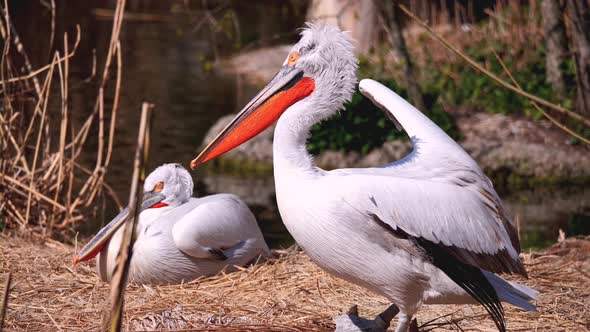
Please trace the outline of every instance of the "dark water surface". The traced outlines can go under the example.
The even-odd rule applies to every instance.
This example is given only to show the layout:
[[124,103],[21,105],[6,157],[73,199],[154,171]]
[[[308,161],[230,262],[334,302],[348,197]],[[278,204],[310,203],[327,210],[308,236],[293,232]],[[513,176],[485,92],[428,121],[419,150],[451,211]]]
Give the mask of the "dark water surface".
[[[241,36],[238,41],[224,33],[212,34],[207,26],[201,24],[199,13],[186,14],[183,1],[160,2],[144,1],[128,1],[127,13],[151,13],[157,17],[131,16],[125,20],[121,36],[123,55],[123,78],[114,154],[106,179],[124,203],[127,199],[141,103],[147,101],[156,104],[149,166],[150,170],[163,163],[176,162],[186,165],[194,157],[208,128],[221,116],[238,110],[256,91],[257,87],[247,86],[234,76],[221,74],[215,66],[216,57],[232,54],[238,44],[247,46],[250,41],[263,40],[255,46],[292,41],[294,37],[293,32],[303,21],[301,8],[295,8],[287,2],[264,1],[253,4],[249,2],[235,2],[214,12],[215,18],[222,20],[229,15],[239,22]],[[112,1],[57,1],[56,44],[61,45],[63,30],[73,35],[75,24],[81,24],[82,40],[77,54],[71,64],[70,109],[77,129],[92,110],[96,96],[96,80],[84,81],[91,76],[93,47],[97,50],[98,73],[102,72],[102,66],[110,37],[112,21],[96,12],[93,8],[114,8]],[[590,189],[578,187],[562,188],[543,188],[532,191],[509,192],[502,196],[511,215],[519,217],[524,247],[545,245],[556,240],[559,227],[570,231],[586,228],[590,206]],[[199,195],[223,192],[235,193],[247,202],[256,215],[270,245],[275,247],[289,245],[292,240],[281,223],[274,196],[274,183],[272,177],[244,177],[202,174],[195,176],[196,190]],[[35,69],[48,62],[49,11],[36,1],[12,2],[11,15],[28,51]],[[106,200],[96,210],[96,217],[80,228],[83,233],[93,232],[117,213],[116,209]],[[97,143],[97,130],[96,125],[91,134],[82,162],[90,167],[95,163]],[[106,92],[105,106],[112,105],[112,85]],[[53,100],[55,110],[59,109],[59,96]]]

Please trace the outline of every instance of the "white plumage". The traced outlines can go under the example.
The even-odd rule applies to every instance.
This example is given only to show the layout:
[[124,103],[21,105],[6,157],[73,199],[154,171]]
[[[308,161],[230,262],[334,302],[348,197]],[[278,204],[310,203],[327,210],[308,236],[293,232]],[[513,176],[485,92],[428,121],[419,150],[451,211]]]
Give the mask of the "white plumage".
[[[471,157],[437,126],[419,111],[386,87],[372,80],[361,80],[360,91],[384,111],[389,118],[402,125],[414,142],[414,151],[404,159],[378,168],[323,170],[315,167],[306,149],[306,142],[313,125],[335,113],[351,97],[356,78],[356,62],[348,35],[331,26],[310,24],[303,32],[301,40],[292,49],[289,58],[279,72],[260,94],[240,112],[236,118],[190,165],[195,166],[227,150],[231,145],[222,145],[228,141],[243,141],[252,135],[233,134],[245,123],[251,125],[261,117],[260,112],[274,112],[280,104],[277,99],[294,100],[286,109],[280,110],[274,138],[274,172],[278,206],[285,225],[298,243],[314,262],[330,273],[371,290],[386,297],[399,307],[400,315],[396,331],[406,331],[413,316],[422,304],[481,303],[491,315],[499,330],[505,330],[501,300],[529,310],[535,310],[530,302],[538,293],[528,287],[507,282],[493,273],[508,273],[527,274],[518,256],[520,249],[517,235],[491,183]],[[292,98],[289,93],[309,92],[309,80],[314,81],[314,90],[301,99]]]
[[[268,256],[269,250],[258,227],[254,216],[248,208],[237,196],[229,194],[220,194],[199,198],[192,197],[193,183],[189,173],[178,164],[165,164],[152,172],[146,179],[143,192],[152,193],[158,184],[163,184],[163,188],[157,192],[163,199],[156,205],[144,207],[140,215],[136,230],[137,238],[133,248],[133,254],[130,267],[129,279],[142,284],[170,284],[190,281],[199,277],[217,274],[222,270],[229,271],[235,270],[235,266],[243,266],[254,261],[261,255]],[[100,252],[97,262],[97,269],[102,281],[110,281],[122,238],[124,228],[122,227],[115,232],[110,241]]]
[[[399,331],[405,331],[412,317],[422,304],[475,303],[474,299],[433,262],[432,250],[450,251],[449,260],[496,272],[525,273],[517,254],[519,250],[516,235],[491,184],[472,159],[455,143],[428,119],[388,89],[374,81],[365,80],[359,85],[365,95],[370,95],[388,111],[392,112],[404,128],[414,125],[417,130],[412,132],[415,150],[401,161],[379,168],[325,171],[312,167],[300,167],[300,159],[292,160],[296,147],[276,144],[284,139],[276,136],[289,135],[292,131],[282,129],[286,125],[281,118],[275,134],[275,176],[278,205],[285,224],[292,235],[313,261],[329,272],[387,297],[401,309]],[[527,302],[536,296],[536,292],[524,287],[522,293],[491,273],[483,273],[495,285],[502,285],[498,298],[530,310],[535,308]],[[303,112],[296,103],[294,112]],[[420,241],[431,242],[426,248]]]

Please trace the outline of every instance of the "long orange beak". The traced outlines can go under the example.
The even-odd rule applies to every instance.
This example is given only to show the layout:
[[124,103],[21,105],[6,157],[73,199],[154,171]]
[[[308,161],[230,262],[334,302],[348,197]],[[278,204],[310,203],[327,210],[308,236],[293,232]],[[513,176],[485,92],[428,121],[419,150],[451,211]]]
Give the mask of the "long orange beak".
[[190,166],[193,170],[200,165],[229,151],[254,137],[278,120],[282,113],[292,105],[311,94],[315,88],[314,80],[308,77],[304,77],[302,71],[285,65],[270,81],[237,115],[195,159],[191,161]]

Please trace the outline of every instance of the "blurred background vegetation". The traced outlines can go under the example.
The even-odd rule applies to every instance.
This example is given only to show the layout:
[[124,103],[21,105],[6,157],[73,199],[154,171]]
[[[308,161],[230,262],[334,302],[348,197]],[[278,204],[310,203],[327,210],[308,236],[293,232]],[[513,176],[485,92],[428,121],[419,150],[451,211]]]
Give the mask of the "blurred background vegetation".
[[[522,216],[526,246],[540,245],[553,240],[558,228],[585,233],[590,219],[587,172],[561,167],[568,159],[553,154],[563,146],[566,156],[583,160],[590,150],[583,142],[554,128],[526,99],[502,87],[455,56],[399,10],[398,4],[403,4],[458,49],[503,79],[509,81],[495,55],[499,56],[525,91],[589,118],[590,68],[590,23],[587,0],[435,0],[431,1],[302,0],[126,0],[121,30],[114,40],[120,44],[120,50],[109,54],[116,18],[116,0],[9,0],[2,3],[2,38],[0,133],[0,230],[25,228],[70,239],[75,232],[91,232],[113,216],[127,194],[141,101],[151,101],[156,107],[150,170],[165,162],[188,162],[213,126],[224,116],[236,112],[277,69],[306,21],[324,20],[351,32],[360,62],[358,78],[376,78],[418,107],[455,139],[481,147],[475,157],[482,166],[496,163],[495,168],[486,170],[515,215]],[[255,212],[270,242],[283,243],[287,237],[275,204],[268,145],[261,145],[263,151],[248,151],[249,160],[218,160],[219,169],[205,170],[194,177],[198,195],[230,191],[241,196]],[[408,138],[357,92],[341,113],[315,127],[307,148],[319,158],[327,152],[339,152],[342,157],[370,155],[392,140],[408,145]],[[535,148],[526,157],[545,154],[536,162],[552,161],[559,172],[572,174],[565,179],[548,176],[539,181],[535,165],[490,155],[488,150],[505,143]],[[527,128],[542,128],[528,143],[526,135],[505,137],[505,131],[490,126],[480,133],[464,123],[476,118],[486,119],[505,114],[495,125],[518,123]],[[582,137],[590,138],[590,128],[579,121],[547,109],[555,119]],[[63,61],[65,32],[69,51],[75,50],[67,67],[57,68],[56,53]],[[488,134],[497,131],[494,142],[488,143]],[[46,79],[52,85],[43,90]],[[80,42],[75,43],[79,26]],[[265,137],[272,143],[272,132]],[[395,160],[384,154],[388,162]]]
[[[381,22],[370,49],[362,54],[359,77],[376,78],[407,98],[432,117],[435,122],[456,139],[461,136],[448,113],[459,109],[524,116],[537,121],[544,118],[528,100],[506,89],[501,88],[490,78],[474,70],[431,38],[427,32],[418,28],[395,7],[393,16],[385,7],[405,4],[467,55],[494,73],[509,81],[493,52],[500,57],[524,90],[534,95],[586,115],[590,114],[590,108],[581,103],[576,104],[576,96],[588,94],[587,88],[579,88],[576,79],[576,60],[580,61],[573,38],[589,38],[590,30],[586,30],[583,37],[574,36],[572,31],[571,10],[565,1],[399,1],[377,3],[374,16],[365,16],[364,20]],[[393,134],[389,125],[384,129],[385,117],[364,103],[358,92],[346,109],[353,110],[317,128],[312,138],[310,149],[314,154],[326,148],[366,152],[381,145],[383,141],[396,139],[399,135]],[[583,137],[590,138],[590,128],[577,121],[562,117],[558,118]],[[365,123],[378,124],[378,129],[364,140],[352,134],[369,131],[360,129]],[[400,39],[391,39],[392,25],[402,32],[400,37],[407,50],[401,52],[390,41],[399,43]],[[409,96],[406,90],[409,84],[418,86],[421,96]],[[557,46],[548,42],[551,33],[564,35]],[[581,9],[589,17],[587,1],[580,1]],[[580,141],[571,136],[569,143],[579,145]],[[557,62],[547,59],[558,54]],[[550,77],[550,72],[557,72],[557,77]],[[414,68],[407,72],[408,62]],[[588,65],[580,64],[580,69]]]

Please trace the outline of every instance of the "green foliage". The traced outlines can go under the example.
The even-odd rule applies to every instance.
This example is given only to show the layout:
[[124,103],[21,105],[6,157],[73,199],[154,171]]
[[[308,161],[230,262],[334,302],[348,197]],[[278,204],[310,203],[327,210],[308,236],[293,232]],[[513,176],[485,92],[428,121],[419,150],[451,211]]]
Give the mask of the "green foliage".
[[[406,135],[397,130],[393,124],[383,113],[380,109],[375,106],[357,90],[354,94],[351,101],[345,106],[345,110],[337,114],[331,118],[315,126],[312,130],[312,134],[307,146],[310,153],[315,154],[325,150],[356,151],[364,154],[375,148],[380,147],[384,142],[402,138],[407,139]],[[432,95],[428,95],[426,100],[429,111],[428,116],[454,138],[458,138],[458,131],[451,117],[441,109],[440,105],[433,103],[437,99]],[[390,79],[378,80],[407,100],[408,99],[406,91]]]
[[[426,51],[426,59],[418,60],[416,66],[420,74],[418,80],[424,94],[428,116],[455,139],[460,137],[452,118],[442,108],[441,104],[448,108],[466,107],[493,113],[525,115],[537,120],[543,117],[528,100],[502,87],[486,76],[474,70],[464,62],[450,59],[442,63],[429,58]],[[568,108],[572,108],[575,89],[575,65],[571,56],[561,64],[566,84],[566,94],[558,97],[546,81],[545,58],[545,49],[543,43],[532,42],[517,49],[501,41],[483,40],[469,44],[465,51],[470,57],[507,81],[511,81],[494,55],[494,51],[500,56],[515,79],[526,92]],[[389,140],[405,138],[391,123],[378,108],[356,91],[351,101],[346,105],[346,109],[332,118],[314,127],[307,149],[315,155],[324,150],[354,151],[365,153]],[[392,78],[401,76],[401,67],[384,66],[387,57],[383,56],[380,62],[361,59],[359,77],[371,77],[386,85],[407,100],[407,92]],[[586,137],[590,136],[590,130],[577,123],[568,121],[568,125]]]
[[[424,94],[427,109],[426,114],[453,138],[457,139],[460,135],[451,117],[442,109],[441,105],[451,108],[468,107],[492,113],[513,114],[525,115],[537,120],[543,117],[528,100],[502,87],[486,76],[474,70],[462,61],[452,60],[442,63],[429,58],[426,51],[427,58],[419,61],[416,67],[420,73],[418,80]],[[526,92],[568,108],[572,108],[575,89],[575,65],[571,56],[561,64],[566,84],[566,94],[558,97],[546,81],[545,58],[545,49],[543,43],[532,42],[518,49],[501,41],[482,40],[471,44],[466,49],[467,55],[507,81],[511,81],[494,55],[494,51],[500,56],[515,79]],[[307,149],[314,155],[324,150],[356,151],[364,154],[372,149],[380,146],[386,141],[405,137],[402,133],[398,132],[378,108],[356,91],[351,101],[346,105],[346,109],[332,118],[314,127]],[[388,71],[384,63],[388,57],[383,56],[381,61],[368,62],[361,58],[359,77],[370,77],[378,80],[406,99],[408,99],[406,91],[395,82],[394,76],[400,77],[400,66],[394,66],[394,72]],[[590,130],[575,122],[567,124],[587,138],[590,134]],[[573,138],[571,143],[577,143]]]
[[[471,106],[491,113],[514,114],[524,114],[538,119],[543,116],[524,98],[500,86],[486,76],[477,72],[464,63],[460,62],[451,62],[444,64],[436,64],[428,63],[421,70],[424,74],[421,82],[425,90],[434,93],[440,93],[441,100],[446,104],[453,106]],[[511,72],[515,79],[524,90],[544,99],[561,104],[566,107],[571,107],[574,89],[568,89],[565,96],[557,96],[545,79],[545,51],[542,45],[531,46],[533,51],[528,51],[526,55],[510,53],[510,46],[496,43],[491,46],[480,44],[469,47],[466,52],[469,56],[478,62],[486,65],[488,69],[502,77],[506,82],[511,82],[509,77],[505,75],[502,67],[493,55],[492,48],[497,52]],[[568,59],[562,66],[567,86],[574,86],[575,68],[572,60]]]

